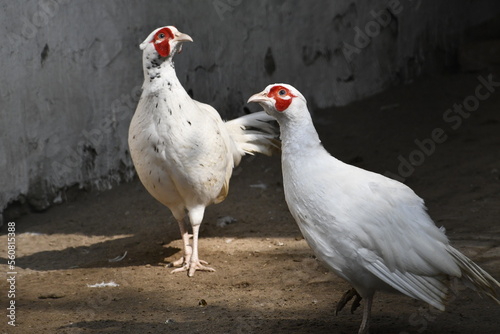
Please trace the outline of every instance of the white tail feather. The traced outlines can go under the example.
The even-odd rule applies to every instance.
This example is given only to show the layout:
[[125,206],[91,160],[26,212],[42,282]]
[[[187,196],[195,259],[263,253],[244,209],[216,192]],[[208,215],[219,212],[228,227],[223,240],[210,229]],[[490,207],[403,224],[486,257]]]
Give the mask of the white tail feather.
[[479,293],[484,294],[488,296],[500,304],[499,295],[500,283],[497,281],[490,275],[471,260],[453,247],[449,246],[448,251],[453,257],[460,268],[463,276],[460,278],[466,286],[474,290]]
[[258,112],[242,116],[224,123],[234,143],[234,148],[235,166],[239,163],[243,155],[248,154],[260,153],[267,155],[271,155],[279,150],[280,146],[278,138],[279,134],[278,127],[269,122],[276,121],[264,112]]
[[442,276],[433,277],[425,276],[421,276],[407,272],[401,272],[397,270],[391,272],[380,260],[367,265],[367,269],[379,278],[402,293],[416,299],[419,299],[441,310],[445,310],[445,302],[449,294],[449,290],[447,286],[447,279]]
[[385,282],[401,292],[411,297],[422,300],[439,309],[444,310],[446,304],[454,291],[450,287],[451,281],[457,279],[462,281],[464,285],[481,294],[486,295],[495,301],[500,304],[499,297],[500,283],[475,263],[453,247],[448,246],[447,250],[460,270],[462,276],[449,276],[445,275],[431,276],[422,276],[409,272],[391,271],[382,262],[378,261],[372,262],[367,265],[368,270]]

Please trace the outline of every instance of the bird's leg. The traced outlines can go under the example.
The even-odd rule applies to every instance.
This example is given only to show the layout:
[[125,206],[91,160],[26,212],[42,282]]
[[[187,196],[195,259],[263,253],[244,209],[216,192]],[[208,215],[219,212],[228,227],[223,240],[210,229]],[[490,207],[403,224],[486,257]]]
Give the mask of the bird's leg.
[[188,271],[188,276],[192,277],[196,270],[216,271],[212,268],[204,266],[208,263],[199,259],[198,254],[198,237],[200,225],[202,221],[205,207],[203,206],[198,206],[188,210],[188,213],[193,232],[193,242],[191,247],[189,240],[190,235],[187,232],[186,226],[183,224],[181,225],[182,220],[178,220],[181,233],[184,243],[185,251],[185,255],[182,260],[182,267],[172,271],[172,273],[183,272]]
[[355,300],[352,302],[350,311],[352,315],[356,309],[360,306],[360,302],[362,299],[362,297],[357,293],[356,292]]
[[211,271],[215,271],[213,268],[204,266],[203,264],[208,264],[208,263],[199,259],[198,252],[198,243],[199,229],[203,219],[205,207],[201,205],[199,206],[188,209],[188,213],[193,233],[193,242],[192,255],[189,264],[188,276],[191,277],[193,276],[196,270]]
[[[167,265],[169,266],[167,267],[186,266],[189,264],[192,252],[192,248],[189,241],[190,237],[184,220],[183,218],[178,220],[177,219],[183,243],[183,252],[184,252],[183,256],[179,259]],[[186,271],[177,269],[173,271],[172,272],[172,273],[180,271]]]
[[351,307],[351,314],[360,306],[360,302],[362,298],[356,290],[356,289],[352,288],[351,289],[345,292],[341,299],[337,304],[335,312],[336,316],[352,298],[355,297],[355,299],[352,304]]
[[194,225],[192,226],[193,230],[193,251],[189,265],[189,269],[188,276],[191,277],[193,276],[196,270],[209,271],[213,272],[216,270],[215,269],[202,265],[205,264],[209,264],[205,261],[203,261],[199,259],[198,254],[198,239],[199,229],[200,225]]
[[358,334],[369,334],[369,329],[371,314],[371,308],[374,294],[372,294],[365,298],[365,303],[363,311],[363,317],[362,321]]

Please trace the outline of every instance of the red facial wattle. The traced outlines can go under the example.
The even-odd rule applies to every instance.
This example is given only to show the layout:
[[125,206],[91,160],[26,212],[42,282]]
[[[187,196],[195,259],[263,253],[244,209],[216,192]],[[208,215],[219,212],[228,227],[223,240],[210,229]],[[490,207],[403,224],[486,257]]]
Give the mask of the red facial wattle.
[[[289,89],[283,86],[278,85],[273,87],[272,87],[268,94],[267,93],[268,97],[274,98],[275,102],[275,106],[277,111],[282,112],[287,109],[292,102],[293,98],[297,96],[293,94],[292,94]],[[283,93],[284,90],[284,95]]]
[[162,28],[155,34],[152,42],[156,50],[161,57],[168,57],[170,54],[170,40],[174,38],[174,36],[172,32],[169,28]]

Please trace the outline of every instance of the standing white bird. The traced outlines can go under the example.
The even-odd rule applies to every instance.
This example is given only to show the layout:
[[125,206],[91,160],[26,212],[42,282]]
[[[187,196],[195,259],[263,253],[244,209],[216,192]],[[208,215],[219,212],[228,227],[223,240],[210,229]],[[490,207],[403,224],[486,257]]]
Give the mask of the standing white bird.
[[492,298],[497,301],[500,284],[486,272],[468,258],[451,246],[442,228],[437,228],[427,213],[423,201],[406,185],[378,174],[343,163],[330,155],[323,147],[314,126],[304,96],[290,85],[284,84],[269,85],[263,92],[251,96],[248,102],[259,102],[265,111],[276,118],[280,126],[282,145],[282,168],[285,197],[290,211],[305,238],[317,257],[335,273],[349,282],[355,289],[346,293],[337,307],[337,312],[356,294],[355,308],[361,298],[365,299],[363,319],[358,333],[368,333],[373,296],[376,290],[396,290],[411,297],[424,301],[443,311],[450,292],[451,279],[460,279],[469,287]]
[[[193,276],[196,270],[214,271],[215,269],[205,266],[206,262],[199,259],[198,252],[198,236],[205,209],[209,204],[222,202],[228,194],[229,182],[233,169],[245,154],[261,153],[270,155],[277,145],[277,129],[265,122],[272,120],[270,116],[263,112],[247,115],[228,122],[223,122],[217,111],[210,106],[193,100],[183,88],[176,75],[172,56],[180,52],[183,42],[192,41],[191,37],[180,32],[174,26],[166,26],[154,30],[139,47],[143,50],[143,65],[144,77],[143,92],[130,125],[128,142],[132,159],[140,180],[151,195],[170,209],[178,223],[184,244],[184,256],[171,264],[182,267],[171,272],[187,271],[189,276]],[[187,212],[192,229],[192,246],[187,224],[184,220]]]

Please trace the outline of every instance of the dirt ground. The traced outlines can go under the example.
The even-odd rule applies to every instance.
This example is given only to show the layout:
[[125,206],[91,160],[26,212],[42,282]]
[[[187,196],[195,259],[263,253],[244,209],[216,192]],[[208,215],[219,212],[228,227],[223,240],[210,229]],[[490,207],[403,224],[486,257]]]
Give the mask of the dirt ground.
[[[216,269],[215,273],[197,272],[192,279],[181,273],[172,275],[165,264],[181,256],[181,243],[177,225],[168,210],[153,199],[137,180],[102,193],[92,192],[79,194],[76,200],[56,206],[43,213],[33,213],[16,219],[17,260],[16,293],[16,327],[7,326],[6,279],[0,282],[2,301],[1,333],[320,333],[355,333],[360,325],[361,309],[352,314],[347,309],[335,317],[334,306],[349,285],[329,272],[316,261],[287,210],[283,193],[279,157],[249,157],[236,169],[226,201],[208,208],[201,229],[200,256]],[[436,224],[445,226],[452,243],[500,280],[500,92],[494,91],[468,117],[452,123],[442,120],[446,110],[476,94],[480,75],[487,79],[488,73],[469,73],[425,78],[413,84],[394,88],[381,94],[346,107],[314,111],[314,118],[325,147],[334,155],[342,160],[376,172],[398,174],[399,155],[407,159],[418,148],[413,140],[429,138],[436,127],[445,130],[447,137],[404,181],[424,198]],[[500,333],[500,307],[459,285],[458,294],[443,313],[402,295],[378,294],[374,302],[372,333]],[[7,238],[4,224],[0,238],[0,270],[7,273]],[[237,221],[222,227],[217,224],[218,218],[231,216]],[[87,286],[103,282],[115,282],[119,286],[95,288]],[[108,261],[126,253],[122,261]]]

